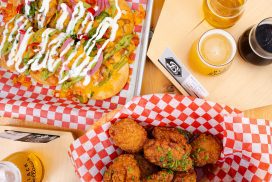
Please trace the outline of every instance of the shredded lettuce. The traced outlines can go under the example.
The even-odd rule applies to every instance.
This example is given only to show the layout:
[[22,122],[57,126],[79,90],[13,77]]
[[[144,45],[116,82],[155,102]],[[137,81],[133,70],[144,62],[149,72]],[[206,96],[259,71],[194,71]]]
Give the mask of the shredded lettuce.
[[106,60],[113,56],[116,52],[120,51],[120,50],[129,46],[132,38],[133,38],[133,35],[131,34],[124,36],[118,43],[114,48],[114,49],[109,52],[105,55],[104,60]]
[[68,90],[71,86],[80,81],[84,78],[83,77],[79,77],[81,76],[73,78],[69,81],[67,81],[62,84],[62,89],[64,90]]
[[45,81],[46,80],[50,77],[50,73],[47,69],[43,69],[45,70],[42,70],[41,75],[41,79]]
[[110,16],[106,11],[102,11],[96,18],[95,16],[95,20],[99,23],[102,22],[105,18]]

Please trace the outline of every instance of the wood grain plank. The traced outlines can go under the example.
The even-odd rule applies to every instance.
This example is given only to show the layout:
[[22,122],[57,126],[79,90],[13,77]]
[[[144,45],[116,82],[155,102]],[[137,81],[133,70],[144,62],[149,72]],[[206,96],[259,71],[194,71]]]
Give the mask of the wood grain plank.
[[[162,10],[162,13],[159,20],[148,52],[148,55],[156,65],[178,89],[182,92],[182,87],[173,78],[161,65],[157,60],[167,47],[171,48],[182,62],[204,86],[211,93],[207,99],[217,102],[235,106],[241,109],[246,109],[265,106],[272,104],[271,89],[272,91],[272,83],[269,79],[271,76],[272,65],[261,67],[255,66],[245,62],[241,58],[238,53],[231,68],[225,73],[215,77],[206,76],[200,74],[189,66],[189,52],[194,41],[196,40],[206,31],[213,28],[205,21],[203,21],[202,0],[189,1],[183,0],[172,0],[170,1],[166,1]],[[226,30],[234,36],[237,42],[240,35],[249,27],[257,23],[261,20],[272,15],[272,6],[269,6],[272,1],[260,0],[253,0],[248,2],[245,13],[235,26]]]
[[[179,93],[179,92],[160,70],[148,59],[147,60],[144,75],[144,76],[141,95],[145,95],[143,94],[162,93]],[[81,136],[86,132],[79,130],[75,130],[56,127],[42,124],[39,123],[22,121],[17,119],[5,118],[0,118],[0,125],[8,125],[24,127],[37,128],[41,128],[53,130],[71,131],[75,137],[76,138],[77,138]],[[270,120],[272,120],[272,105],[266,107],[245,111],[245,116],[247,117],[258,118],[262,118]],[[161,9],[165,1],[166,0],[155,0],[154,3],[154,10],[152,18],[152,28],[155,28],[161,11]]]

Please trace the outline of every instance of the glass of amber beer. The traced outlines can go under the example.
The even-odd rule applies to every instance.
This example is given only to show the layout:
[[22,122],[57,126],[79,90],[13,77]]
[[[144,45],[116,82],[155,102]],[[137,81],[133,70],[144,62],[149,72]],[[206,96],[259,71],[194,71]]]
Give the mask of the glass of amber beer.
[[217,28],[228,28],[232,26],[239,20],[242,15],[244,11],[246,2],[248,0],[203,0],[203,9],[205,18],[208,23]]
[[219,29],[214,29],[208,31],[203,34],[199,40],[195,41],[191,49],[190,54],[189,63],[193,69],[205,75],[215,76],[222,73],[228,69],[233,61],[234,57],[236,53],[237,49],[236,43],[233,37],[227,32],[223,30]]

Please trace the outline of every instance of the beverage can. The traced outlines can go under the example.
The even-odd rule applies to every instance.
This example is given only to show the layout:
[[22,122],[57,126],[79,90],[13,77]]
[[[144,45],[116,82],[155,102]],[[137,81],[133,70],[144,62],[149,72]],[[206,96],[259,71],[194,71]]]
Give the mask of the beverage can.
[[[4,180],[2,181],[6,182],[10,182],[9,179],[13,177],[17,179],[22,179],[20,180],[10,180],[13,181],[34,182],[41,182],[43,178],[44,172],[43,166],[41,161],[34,153],[30,152],[18,152],[9,156],[3,160],[4,161],[0,163],[0,176],[0,182],[1,180],[2,175],[5,180],[6,177],[6,181]],[[19,173],[19,178],[18,176]]]

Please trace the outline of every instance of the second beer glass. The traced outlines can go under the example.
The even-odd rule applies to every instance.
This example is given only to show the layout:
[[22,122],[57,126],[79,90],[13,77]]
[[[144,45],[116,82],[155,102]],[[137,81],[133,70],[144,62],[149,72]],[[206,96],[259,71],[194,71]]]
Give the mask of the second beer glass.
[[232,26],[239,20],[242,15],[244,11],[245,5],[247,0],[203,0],[203,9],[205,18],[208,23],[217,28],[228,28]]

